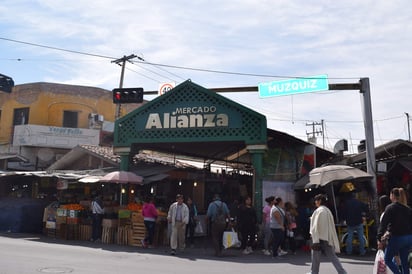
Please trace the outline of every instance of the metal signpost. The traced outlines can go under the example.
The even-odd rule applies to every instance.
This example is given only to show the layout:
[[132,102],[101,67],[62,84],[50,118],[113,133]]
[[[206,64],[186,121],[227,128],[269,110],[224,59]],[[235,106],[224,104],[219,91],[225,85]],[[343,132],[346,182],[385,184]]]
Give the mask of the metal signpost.
[[298,94],[317,91],[330,90],[359,90],[362,95],[362,111],[365,131],[366,151],[366,160],[367,172],[373,176],[372,182],[373,192],[373,205],[377,205],[376,167],[375,149],[374,141],[373,124],[370,91],[369,78],[361,78],[358,83],[346,84],[328,84],[327,75],[319,75],[321,76],[316,76],[279,81],[259,84],[258,89],[260,98],[276,96]]

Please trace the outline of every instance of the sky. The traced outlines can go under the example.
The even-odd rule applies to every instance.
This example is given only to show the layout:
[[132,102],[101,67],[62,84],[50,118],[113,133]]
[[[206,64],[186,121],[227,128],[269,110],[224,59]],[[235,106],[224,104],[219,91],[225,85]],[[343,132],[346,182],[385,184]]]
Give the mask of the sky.
[[[369,78],[370,86],[375,147],[396,139],[409,140],[408,115],[412,116],[412,99],[410,95],[412,80],[412,2],[408,0],[349,0],[339,1],[317,0],[312,1],[300,0],[249,0],[227,1],[143,0],[136,1],[122,0],[76,1],[48,0],[34,1],[4,0],[0,2],[0,73],[12,77],[16,85],[37,82],[46,82],[99,87],[109,90],[119,87],[121,68],[114,60],[133,54],[137,56],[126,63],[123,87],[143,87],[145,91],[156,91],[162,83],[174,82],[178,84],[188,79],[206,88],[257,86],[261,83],[326,74],[330,83],[359,83],[361,78]],[[318,92],[276,97],[260,98],[257,92],[220,94],[266,116],[269,128],[287,133],[305,141],[316,132],[317,144],[331,151],[340,139],[348,139],[349,153],[356,153],[359,142],[365,138],[361,94],[355,90],[340,91],[329,90]],[[145,95],[147,101],[156,97]]]

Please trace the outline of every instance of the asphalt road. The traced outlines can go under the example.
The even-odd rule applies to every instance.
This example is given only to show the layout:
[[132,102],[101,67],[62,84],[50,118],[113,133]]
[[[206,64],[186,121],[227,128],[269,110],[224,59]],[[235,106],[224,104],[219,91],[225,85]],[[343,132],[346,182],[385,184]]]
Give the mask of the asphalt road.
[[[119,273],[123,274],[134,273],[161,274],[198,274],[229,273],[244,274],[283,273],[287,274],[306,273],[310,271],[310,252],[298,251],[296,255],[287,255],[279,259],[274,259],[269,256],[264,256],[260,249],[249,255],[243,255],[239,249],[229,249],[224,251],[224,256],[220,258],[215,257],[207,239],[200,240],[193,248],[188,248],[175,256],[171,256],[167,247],[149,249],[111,244],[94,243],[82,241],[69,241],[50,238],[40,235],[17,234],[11,233],[0,233],[0,274],[62,273],[89,274]],[[375,252],[370,252],[364,257],[348,256],[340,255],[340,259],[348,273],[372,273]],[[336,273],[331,263],[324,261],[321,265],[321,273]]]

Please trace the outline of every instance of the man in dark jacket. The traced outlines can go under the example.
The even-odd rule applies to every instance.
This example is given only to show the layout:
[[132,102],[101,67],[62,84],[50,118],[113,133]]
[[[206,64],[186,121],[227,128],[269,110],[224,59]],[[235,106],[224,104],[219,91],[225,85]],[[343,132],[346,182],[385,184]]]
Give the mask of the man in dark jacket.
[[364,234],[363,219],[368,211],[368,205],[356,199],[353,193],[349,193],[349,197],[346,201],[345,206],[345,218],[347,226],[346,250],[347,255],[352,255],[352,244],[354,232],[356,232],[358,236],[359,244],[359,251],[361,256],[365,255],[365,241]]

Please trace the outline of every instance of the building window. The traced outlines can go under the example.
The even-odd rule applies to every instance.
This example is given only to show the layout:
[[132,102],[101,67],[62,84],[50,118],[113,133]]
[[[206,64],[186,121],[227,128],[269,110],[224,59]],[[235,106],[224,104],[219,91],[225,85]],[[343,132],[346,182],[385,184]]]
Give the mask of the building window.
[[16,108],[18,109],[14,109],[13,120],[13,126],[19,125],[23,125],[28,124],[29,118],[29,108]]
[[70,111],[64,111],[63,114],[63,127],[73,128],[77,128],[78,126],[78,112]]

